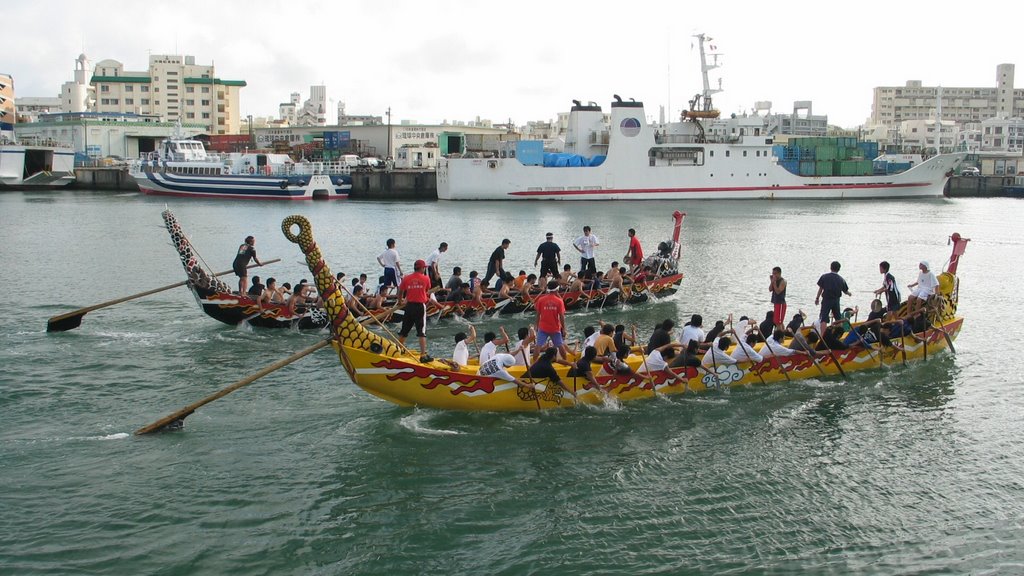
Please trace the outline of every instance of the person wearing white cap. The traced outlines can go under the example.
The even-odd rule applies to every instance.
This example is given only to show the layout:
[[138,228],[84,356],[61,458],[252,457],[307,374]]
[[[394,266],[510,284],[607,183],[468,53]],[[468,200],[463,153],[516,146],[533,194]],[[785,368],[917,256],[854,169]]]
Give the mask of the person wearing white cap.
[[931,270],[927,261],[921,261],[919,264],[919,273],[917,281],[908,285],[912,290],[909,295],[907,309],[908,315],[914,313],[917,308],[921,306],[921,301],[926,299],[933,294],[938,286],[938,281],[935,275]]

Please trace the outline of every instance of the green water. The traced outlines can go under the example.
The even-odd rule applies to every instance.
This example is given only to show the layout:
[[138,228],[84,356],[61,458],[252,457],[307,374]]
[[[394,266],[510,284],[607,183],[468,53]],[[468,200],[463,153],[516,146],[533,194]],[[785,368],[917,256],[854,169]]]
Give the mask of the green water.
[[[1020,202],[1006,199],[889,202],[495,203],[305,203],[178,201],[96,191],[0,194],[0,289],[6,296],[0,327],[0,574],[1024,574],[1024,450],[1021,446],[1024,315],[1014,298],[1021,271]],[[570,317],[571,331],[604,320],[637,324],[643,338],[657,321],[702,313],[707,321],[732,313],[763,317],[771,266],[784,268],[791,308],[812,309],[816,278],[837,258],[862,310],[880,281],[876,262],[887,258],[902,285],[914,281],[917,260],[928,259],[937,269],[950,254],[945,238],[954,231],[973,238],[961,263],[961,313],[967,318],[954,355],[945,353],[920,364],[826,379],[539,414],[462,414],[400,408],[370,397],[350,383],[330,349],[320,351],[192,414],[181,432],[133,438],[132,431],[317,341],[322,335],[233,328],[204,317],[184,287],[89,313],[77,331],[46,334],[48,316],[184,279],[159,215],[166,201],[212,269],[226,270],[240,240],[253,233],[261,258],[283,258],[261,273],[294,283],[309,274],[278,229],[284,215],[305,214],[333,271],[378,273],[374,258],[392,236],[405,262],[426,256],[442,240],[452,245],[441,265],[483,270],[488,255],[504,236],[512,240],[507,267],[531,270],[535,248],[551,230],[565,251],[585,223],[599,236],[598,268],[626,254],[626,229],[635,227],[648,252],[670,236],[672,210],[683,209],[683,289],[668,302]],[[447,356],[458,323],[429,327],[431,353]],[[478,330],[526,325],[527,317],[479,322]]]

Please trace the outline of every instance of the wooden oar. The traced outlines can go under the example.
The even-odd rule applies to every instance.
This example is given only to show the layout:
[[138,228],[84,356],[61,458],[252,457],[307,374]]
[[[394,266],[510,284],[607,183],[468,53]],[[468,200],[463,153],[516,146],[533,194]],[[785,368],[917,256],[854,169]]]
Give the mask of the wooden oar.
[[[188,280],[177,283],[109,301],[52,317],[47,321],[47,332],[56,332],[74,329],[81,325],[82,317],[89,312],[117,304],[186,285]],[[263,261],[263,265],[279,262],[280,258]],[[229,274],[234,270],[229,270],[212,275],[216,277]],[[253,264],[247,267],[252,268],[257,265]]]
[[274,363],[243,379],[199,401],[189,405],[134,432],[135,435],[143,435],[158,431],[168,427],[175,429],[181,428],[183,420],[197,409],[255,381],[330,344],[331,340],[327,339],[284,359]]
[[[846,375],[834,353],[825,341],[823,334],[820,331],[815,324],[811,324],[811,328],[818,336],[820,341],[832,359],[844,380],[848,379],[847,375]],[[825,375],[824,371],[812,354],[811,356],[812,360],[819,369]],[[805,317],[800,310],[801,320],[801,327],[803,327]]]

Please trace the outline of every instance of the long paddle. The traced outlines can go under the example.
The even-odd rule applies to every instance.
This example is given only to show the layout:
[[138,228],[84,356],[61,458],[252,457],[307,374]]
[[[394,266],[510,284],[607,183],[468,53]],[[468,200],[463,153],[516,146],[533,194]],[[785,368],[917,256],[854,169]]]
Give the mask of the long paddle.
[[330,344],[331,340],[327,339],[270,365],[247,377],[199,401],[189,405],[134,432],[135,435],[143,435],[158,431],[168,427],[174,429],[181,428],[183,420],[197,409],[251,383],[266,375],[298,360]]
[[[828,352],[844,380],[848,379],[848,378],[831,348],[826,342],[823,335],[816,325],[812,324],[811,329],[818,335],[819,340]],[[821,370],[824,376],[824,371],[813,356],[811,357],[816,366]],[[804,324],[804,314],[800,310],[801,320],[801,328]]]
[[[109,301],[52,317],[47,322],[47,332],[56,332],[74,329],[81,325],[82,317],[89,312],[124,302],[186,285],[188,280],[177,283]],[[216,277],[221,276],[234,272],[232,269],[212,275]],[[279,262],[279,258],[263,261],[263,265]],[[247,267],[252,268],[257,265],[253,264]]]

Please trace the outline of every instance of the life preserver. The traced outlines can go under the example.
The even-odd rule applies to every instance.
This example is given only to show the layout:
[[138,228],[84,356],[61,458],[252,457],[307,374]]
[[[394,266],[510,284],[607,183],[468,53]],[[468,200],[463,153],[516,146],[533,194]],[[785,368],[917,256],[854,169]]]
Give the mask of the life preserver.
[[248,171],[250,175],[255,173],[255,167],[251,166],[250,166]]

